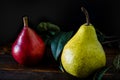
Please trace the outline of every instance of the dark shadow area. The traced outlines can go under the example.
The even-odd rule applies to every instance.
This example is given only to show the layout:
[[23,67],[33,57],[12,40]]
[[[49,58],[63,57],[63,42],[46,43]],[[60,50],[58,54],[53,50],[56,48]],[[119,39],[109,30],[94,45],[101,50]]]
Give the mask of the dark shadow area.
[[107,35],[115,35],[119,36],[120,35],[119,30],[120,32],[119,25],[120,11],[119,4],[120,4],[119,0],[115,1],[109,0],[71,0],[16,0],[18,1],[12,0],[1,0],[0,5],[0,45],[14,41],[19,33],[23,27],[22,17],[26,15],[29,17],[29,26],[35,30],[36,30],[36,26],[41,22],[43,21],[47,21],[55,24],[59,26],[64,31],[74,30],[76,31],[79,27],[81,25],[84,23],[85,23],[85,17],[83,13],[81,11],[81,6],[83,6],[88,10],[90,17],[91,23],[98,29],[102,32]]

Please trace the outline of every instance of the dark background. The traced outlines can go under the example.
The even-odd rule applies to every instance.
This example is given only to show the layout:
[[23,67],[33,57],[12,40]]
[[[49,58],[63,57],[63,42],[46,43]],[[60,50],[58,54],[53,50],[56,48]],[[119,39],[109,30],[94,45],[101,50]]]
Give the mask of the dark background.
[[0,4],[0,45],[9,43],[14,41],[19,33],[23,27],[22,17],[26,15],[29,17],[29,26],[34,29],[36,29],[36,26],[42,21],[48,21],[57,25],[60,26],[61,29],[67,31],[71,30],[75,30],[76,31],[79,27],[81,25],[84,23],[85,23],[85,17],[84,15],[81,11],[81,6],[83,6],[88,10],[90,17],[91,23],[104,34],[110,36],[115,36],[113,35],[120,36],[120,25],[119,27],[120,21],[120,4],[119,0],[0,0],[1,1]]

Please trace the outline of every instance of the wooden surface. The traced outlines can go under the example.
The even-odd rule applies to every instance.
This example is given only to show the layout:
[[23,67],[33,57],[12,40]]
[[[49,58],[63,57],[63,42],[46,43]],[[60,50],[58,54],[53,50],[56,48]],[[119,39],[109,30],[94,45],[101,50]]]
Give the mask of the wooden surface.
[[1,56],[0,54],[0,80],[29,80],[27,79],[32,80],[70,80],[75,79],[75,78],[65,73],[61,72],[56,64],[51,64],[49,63],[45,64],[41,63],[43,64],[36,66],[38,67],[27,67],[17,64],[14,60],[11,55],[6,55],[2,54]]
[[[58,66],[55,62],[51,62],[50,59],[44,63],[42,63],[39,65],[35,67],[27,67],[17,64],[12,57],[11,54],[0,54],[0,80],[80,80],[70,75],[65,72],[61,72],[58,67]],[[106,49],[107,62],[107,66],[112,64],[112,61],[117,54],[119,52],[114,49]],[[120,76],[119,78],[120,74],[119,73],[115,74],[111,73],[113,72],[109,72],[105,74],[103,80],[120,80]],[[87,80],[92,80],[92,78],[88,77],[90,78],[84,79]]]

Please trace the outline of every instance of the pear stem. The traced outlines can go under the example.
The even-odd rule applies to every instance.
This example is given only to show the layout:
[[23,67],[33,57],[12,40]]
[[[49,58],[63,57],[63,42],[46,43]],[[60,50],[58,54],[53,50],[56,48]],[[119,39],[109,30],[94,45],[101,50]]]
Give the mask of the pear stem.
[[85,14],[86,18],[86,22],[87,24],[85,25],[89,25],[90,23],[88,11],[83,7],[81,7],[82,12]]
[[23,17],[24,28],[25,27],[29,26],[28,25],[28,17],[27,16]]

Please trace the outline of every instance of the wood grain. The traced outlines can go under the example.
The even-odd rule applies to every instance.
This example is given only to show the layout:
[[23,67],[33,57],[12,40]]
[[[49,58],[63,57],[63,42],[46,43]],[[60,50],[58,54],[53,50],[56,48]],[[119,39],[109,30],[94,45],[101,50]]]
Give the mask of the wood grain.
[[[0,80],[79,80],[78,78],[74,77],[69,74],[68,74],[65,72],[61,72],[57,64],[57,63],[54,62],[52,58],[51,60],[52,60],[51,62],[49,57],[49,60],[42,63],[41,64],[34,67],[28,67],[21,65],[20,65],[17,63],[15,61],[11,55],[12,54],[0,54]],[[119,52],[118,50],[114,49],[109,49],[105,48],[106,55],[107,59],[107,66],[111,65],[114,58]],[[116,73],[108,72],[104,75],[103,80],[120,80],[120,73]],[[94,80],[90,77],[92,76],[89,77],[85,79],[82,80]],[[45,64],[46,63],[48,64]]]

